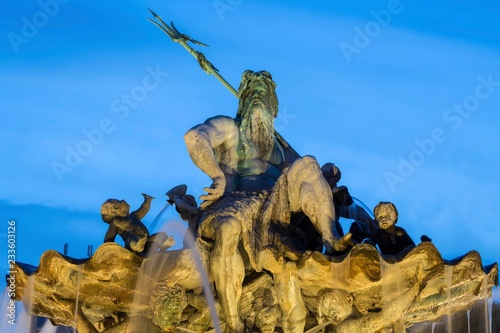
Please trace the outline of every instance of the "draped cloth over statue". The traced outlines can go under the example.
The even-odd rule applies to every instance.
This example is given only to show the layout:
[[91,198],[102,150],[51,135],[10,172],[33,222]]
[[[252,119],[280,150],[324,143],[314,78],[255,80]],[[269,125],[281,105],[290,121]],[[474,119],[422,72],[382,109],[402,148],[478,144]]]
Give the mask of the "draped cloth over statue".
[[287,169],[285,169],[270,191],[251,192],[237,191],[228,193],[204,210],[200,220],[199,236],[214,240],[215,217],[232,215],[242,222],[242,245],[245,252],[253,269],[260,273],[263,267],[259,260],[260,254],[267,248],[278,248],[279,254],[291,259],[297,259],[292,243],[288,241],[292,236],[288,231],[291,215],[287,191]]

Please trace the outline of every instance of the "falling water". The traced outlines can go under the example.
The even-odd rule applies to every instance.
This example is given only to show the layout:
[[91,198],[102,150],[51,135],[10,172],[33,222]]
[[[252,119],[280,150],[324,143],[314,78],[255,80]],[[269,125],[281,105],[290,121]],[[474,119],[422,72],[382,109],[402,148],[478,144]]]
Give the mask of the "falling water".
[[4,326],[0,326],[2,327],[1,333],[36,333],[36,317],[28,314],[22,302],[16,302],[16,316],[15,325],[7,324],[6,330],[3,330]]
[[[215,301],[209,280],[199,252],[195,245],[195,241],[194,236],[190,233],[188,233],[186,238],[187,246],[194,260],[199,272],[202,281],[204,294],[205,295],[214,328],[212,331],[218,333],[222,332],[216,308]],[[167,235],[176,234],[183,234],[186,230],[184,223],[175,220],[167,222],[162,228],[162,231],[168,231]],[[147,279],[144,279],[146,273],[144,267],[144,260],[139,270],[136,286],[137,291],[146,289],[143,285]],[[150,226],[150,230],[154,230],[154,226],[168,206],[167,204],[160,212]],[[160,264],[154,269],[159,272],[162,270],[162,264]],[[193,332],[188,329],[178,327],[179,330],[187,332]],[[140,302],[138,298],[139,294],[134,297],[134,303]],[[165,230],[167,226],[169,230]]]
[[386,304],[398,296],[401,295],[404,290],[404,278],[400,266],[397,264],[388,264],[380,255],[381,284],[382,286],[382,293],[381,298],[382,304]]
[[[14,302],[14,307],[10,311],[11,299],[8,293],[12,291],[7,287],[4,292],[1,301],[1,307],[5,312],[2,311],[2,316],[0,319],[0,333],[35,333],[36,327],[36,317],[31,315],[34,293],[34,288],[35,284],[34,275],[30,275],[28,279],[27,283],[23,291],[23,302]],[[8,316],[12,313],[12,317]],[[10,324],[8,320],[14,320],[10,322]]]
[[[14,326],[8,322],[11,318],[9,318],[9,312],[10,312],[8,307],[10,304],[9,290],[7,286],[4,290],[1,301],[0,302],[1,309],[5,311],[1,318],[0,319],[0,332],[10,332],[11,326]],[[12,309],[12,318],[14,318],[15,314],[15,309]]]
[[193,255],[202,279],[203,283],[203,289],[207,302],[209,306],[211,318],[215,328],[216,333],[221,333],[222,331],[220,325],[213,295],[207,273],[203,264],[199,253],[195,246],[195,240],[192,234],[189,231],[187,239],[190,248]]
[[444,268],[444,282],[446,290],[446,303],[448,308],[447,319],[447,325],[446,325],[448,333],[453,333],[452,320],[451,298],[452,281],[453,273],[453,268],[454,267],[445,265]]
[[471,309],[467,310],[467,319],[468,329],[468,333],[471,333],[470,320],[470,310]]
[[341,288],[346,286],[349,280],[350,270],[350,255],[347,255],[342,261],[337,263],[333,262],[330,264],[331,278],[331,288]]
[[488,310],[489,328],[489,332],[491,333],[493,332],[492,328],[492,324],[493,318],[492,319],[493,308],[493,302],[492,298],[488,298]]
[[482,287],[483,287],[484,307],[485,332],[487,333],[491,333],[492,331],[491,327],[492,325],[491,321],[492,317],[491,315],[492,307],[491,305],[490,307],[490,301],[488,285],[488,276],[484,275]]
[[56,333],[57,329],[57,326],[51,325],[53,324],[49,321],[51,320],[46,320],[40,331],[40,333]]
[[150,225],[148,229],[150,233],[153,233],[153,231],[156,226],[156,225],[166,210],[170,204],[167,202],[163,208],[160,211],[157,215],[153,220]]
[[35,288],[35,276],[36,275],[32,274],[28,277],[28,281],[24,291],[23,297],[23,301],[25,308],[25,312],[27,316],[27,328],[26,332],[35,332],[36,326],[36,318],[32,315],[34,294]]
[[434,333],[435,332],[436,322],[433,322],[431,328],[431,333]]
[[22,300],[25,305],[25,309],[27,313],[31,315],[32,311],[33,301],[34,295],[35,279],[35,275],[33,274],[29,276],[28,275],[28,279],[27,284],[24,291],[23,298]]
[[[348,283],[350,275],[350,253],[340,262],[332,262],[330,265],[331,278],[330,276],[329,283],[331,284],[331,288],[345,288]],[[327,326],[333,323],[333,321],[328,321],[321,324],[316,325],[304,333],[313,333],[318,332],[322,330]]]
[[79,313],[79,298],[81,281],[83,264],[79,264],[81,265],[78,265],[78,271],[76,287],[76,297],[74,315],[74,322],[73,333],[74,333],[78,332],[76,331],[77,321]]
[[332,262],[330,265],[331,281],[332,287],[335,288],[339,288],[340,286],[340,275],[341,269],[339,268],[341,264],[342,263],[338,263]]
[[[356,205],[360,207],[373,219],[375,218],[371,209],[370,209],[360,200],[354,197],[352,197],[353,201]],[[351,208],[350,209],[351,211]],[[356,213],[357,215],[357,212]]]

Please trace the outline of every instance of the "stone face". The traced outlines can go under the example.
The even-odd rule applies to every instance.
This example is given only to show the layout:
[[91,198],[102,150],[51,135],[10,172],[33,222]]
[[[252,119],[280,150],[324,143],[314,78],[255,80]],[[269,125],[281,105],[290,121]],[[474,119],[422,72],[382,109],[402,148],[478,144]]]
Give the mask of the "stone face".
[[180,325],[184,308],[188,305],[185,291],[180,285],[172,286],[167,286],[160,284],[154,289],[149,302],[153,310],[153,317],[152,322],[166,332],[172,332]]
[[[31,275],[26,274],[23,265],[18,266],[16,299],[21,300],[24,296],[32,295],[33,314],[49,318],[53,323],[69,326],[78,326],[79,332],[124,332],[129,330],[167,332],[172,332],[177,326],[200,332],[213,326],[208,303],[200,292],[203,284],[192,249],[154,253],[150,258],[144,258],[114,243],[104,243],[89,260],[77,260],[66,257],[54,251],[47,251],[42,257],[38,269]],[[444,261],[435,247],[430,243],[422,243],[403,257],[383,256],[371,245],[359,244],[344,256],[326,256],[316,251],[301,258],[297,266],[301,291],[308,313],[306,330],[318,324],[317,318],[321,298],[330,290],[339,289],[350,295],[357,317],[362,318],[379,311],[419,283],[423,285],[401,318],[406,327],[421,321],[434,321],[447,314],[470,308],[476,300],[491,297],[491,287],[497,284],[498,264],[483,268],[479,254],[475,250],[456,260]],[[280,309],[272,275],[265,272],[247,274],[243,286],[240,307],[245,325],[257,332],[274,332],[275,327],[281,327]],[[196,248],[203,250],[198,253],[198,262],[207,267],[209,246],[199,243]],[[224,328],[224,318],[215,296],[216,310]]]

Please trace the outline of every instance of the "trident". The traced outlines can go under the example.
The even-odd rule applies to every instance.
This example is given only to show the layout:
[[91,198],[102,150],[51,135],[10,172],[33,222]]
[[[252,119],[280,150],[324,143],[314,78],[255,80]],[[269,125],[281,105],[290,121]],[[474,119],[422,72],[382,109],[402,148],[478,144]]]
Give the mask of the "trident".
[[[171,21],[171,27],[163,21],[161,17],[148,8],[148,9],[159,22],[157,22],[149,18],[147,19],[154,24],[172,39],[172,41],[176,42],[183,46],[194,58],[196,58],[200,66],[207,74],[211,74],[217,78],[235,97],[239,98],[238,92],[220,75],[217,68],[215,68],[211,62],[207,60],[204,54],[192,48],[188,43],[189,42],[203,46],[208,46],[207,44],[197,41],[186,35],[179,32]],[[280,134],[275,129],[274,134],[276,138],[295,158],[299,158],[300,156]]]

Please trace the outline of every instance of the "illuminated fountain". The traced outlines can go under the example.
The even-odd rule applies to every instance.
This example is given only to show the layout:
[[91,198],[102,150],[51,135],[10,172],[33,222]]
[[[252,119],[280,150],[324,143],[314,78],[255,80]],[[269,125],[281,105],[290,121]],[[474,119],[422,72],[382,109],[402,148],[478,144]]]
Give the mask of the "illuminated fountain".
[[[472,251],[454,260],[444,260],[434,245],[427,241],[416,245],[409,239],[406,248],[385,254],[385,240],[379,237],[382,230],[397,240],[404,235],[400,228],[385,227],[383,217],[376,216],[376,223],[360,202],[352,199],[345,188],[336,186],[341,174],[332,163],[320,168],[313,156],[299,156],[273,128],[278,106],[274,82],[268,72],[245,71],[238,93],[239,103],[236,118],[217,116],[189,130],[184,138],[194,164],[214,180],[200,206],[186,192],[186,186],[179,186],[167,193],[169,201],[190,225],[182,250],[165,250],[167,239],[164,233],[150,234],[140,220],[147,212],[152,198],[144,194],[145,202],[137,211],[129,213],[129,206],[124,201],[108,200],[100,211],[104,221],[110,224],[105,241],[90,258],[83,260],[69,258],[55,251],[44,252],[37,269],[20,263],[14,268],[16,281],[15,300],[28,300],[33,315],[49,318],[52,323],[77,328],[79,333],[172,332],[277,332],[294,333],[326,330],[330,332],[402,332],[416,323],[437,321],[444,316],[471,308],[476,301],[490,299],[498,278],[498,264],[483,266],[479,253]],[[192,40],[161,21],[157,24],[175,40],[185,44]],[[339,216],[357,219],[355,228],[344,236],[338,221]],[[189,49],[204,69],[214,74],[212,65],[199,52]],[[123,238],[125,247],[113,243],[117,234]]]

